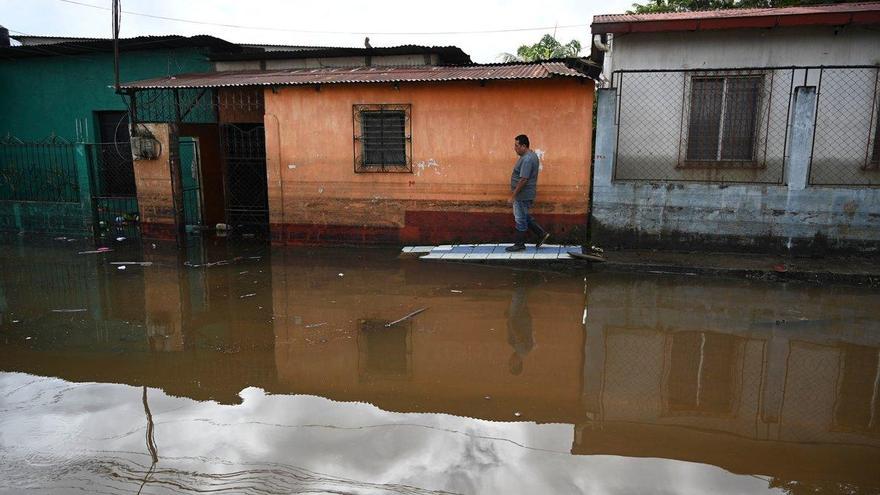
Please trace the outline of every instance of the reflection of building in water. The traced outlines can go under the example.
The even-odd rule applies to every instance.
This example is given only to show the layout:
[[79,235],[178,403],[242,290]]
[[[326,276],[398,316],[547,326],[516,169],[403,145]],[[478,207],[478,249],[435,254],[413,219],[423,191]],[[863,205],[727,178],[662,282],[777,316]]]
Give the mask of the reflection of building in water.
[[[580,379],[584,336],[580,319],[583,297],[581,280],[571,277],[543,287],[541,304],[525,308],[525,293],[517,288],[521,281],[505,270],[433,264],[413,260],[364,263],[359,257],[340,251],[337,255],[307,258],[293,251],[273,252],[273,282],[275,310],[276,358],[279,379],[285,388],[339,400],[367,401],[387,410],[443,412],[473,417],[510,420],[519,411],[522,418],[546,422],[573,423],[579,416]],[[527,363],[519,376],[511,375],[509,365],[511,353],[527,355]],[[389,328],[383,325],[426,306],[426,311]],[[530,312],[535,325],[526,319],[523,311]]]
[[519,283],[513,291],[507,317],[508,342],[513,349],[509,362],[510,372],[515,375],[521,375],[523,368],[523,360],[527,356],[534,346],[534,339],[532,327],[532,317],[529,311],[526,288],[520,279]]
[[374,380],[399,379],[408,379],[412,372],[412,330],[410,321],[401,322],[387,328],[388,320],[360,320],[357,336],[358,356],[358,371],[359,377],[362,382]]
[[[780,291],[777,287],[717,286],[618,281],[594,284],[589,290],[583,401],[587,417],[577,425],[573,452],[680,459],[714,464],[735,472],[768,475],[787,480],[860,481],[880,485],[880,427],[880,329],[867,297],[812,291]],[[765,297],[770,289],[779,297]]]
[[[275,382],[272,323],[271,280],[267,262],[255,260],[208,268],[192,268],[183,264],[187,256],[195,263],[235,258],[239,253],[235,246],[194,243],[185,250],[142,249],[138,246],[118,245],[112,255],[118,259],[150,261],[152,266],[131,265],[120,271],[105,258],[78,255],[68,249],[32,247],[22,252],[2,251],[0,284],[7,296],[6,301],[20,323],[10,329],[32,337],[26,346],[0,346],[0,362],[5,370],[60,377],[73,381],[96,381],[160,387],[172,394],[231,403],[239,402],[238,392],[250,385],[272,388]],[[52,313],[52,308],[62,308],[65,312]]]

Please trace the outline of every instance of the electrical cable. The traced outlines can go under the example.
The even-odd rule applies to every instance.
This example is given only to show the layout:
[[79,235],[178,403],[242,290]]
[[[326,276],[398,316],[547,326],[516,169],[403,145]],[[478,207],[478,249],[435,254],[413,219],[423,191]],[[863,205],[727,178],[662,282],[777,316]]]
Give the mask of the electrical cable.
[[[312,34],[371,35],[417,35],[421,36],[440,35],[492,34],[501,33],[536,31],[541,31],[553,29],[560,29],[589,27],[590,23],[521,28],[513,28],[489,30],[418,32],[386,32],[364,31],[328,31],[280,28],[261,26],[250,26],[202,21],[163,16],[145,13],[122,10],[121,12],[126,14],[156,19],[210,26],[238,29],[272,31]],[[91,4],[74,0],[57,0],[61,2],[102,10],[111,10],[111,8]]]

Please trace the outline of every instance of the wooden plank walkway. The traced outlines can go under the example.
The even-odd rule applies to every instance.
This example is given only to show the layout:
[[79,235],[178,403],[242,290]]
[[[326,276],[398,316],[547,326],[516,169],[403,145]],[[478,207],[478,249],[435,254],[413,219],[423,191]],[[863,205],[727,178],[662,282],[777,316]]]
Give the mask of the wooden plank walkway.
[[407,246],[402,249],[402,254],[417,256],[424,260],[563,260],[576,261],[568,255],[568,251],[581,252],[580,246],[546,244],[537,250],[533,244],[528,245],[526,250],[512,253],[506,252],[505,248],[513,244],[507,243],[499,244],[471,244],[428,246]]

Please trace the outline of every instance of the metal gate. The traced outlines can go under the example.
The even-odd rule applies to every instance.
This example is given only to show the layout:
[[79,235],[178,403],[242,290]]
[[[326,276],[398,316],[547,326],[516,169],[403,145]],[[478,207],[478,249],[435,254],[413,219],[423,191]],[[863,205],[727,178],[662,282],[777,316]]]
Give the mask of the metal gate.
[[91,154],[93,189],[93,203],[99,225],[107,228],[112,225],[118,229],[126,225],[131,226],[138,222],[138,206],[134,170],[129,133],[129,118],[126,111],[108,111],[106,112],[96,112],[102,142],[93,145]]
[[203,207],[201,187],[199,142],[196,138],[188,137],[181,137],[179,141],[179,150],[185,224],[189,230],[192,226],[200,226],[203,222]]
[[264,126],[259,124],[221,124],[220,129],[224,155],[225,171],[224,175],[227,223],[235,228],[243,228],[247,230],[265,230],[268,226],[268,204]]
[[93,188],[93,202],[96,213],[96,217],[101,226],[108,227],[112,225],[118,227],[137,224],[138,219],[138,205],[130,142],[105,142],[91,145],[91,157]]

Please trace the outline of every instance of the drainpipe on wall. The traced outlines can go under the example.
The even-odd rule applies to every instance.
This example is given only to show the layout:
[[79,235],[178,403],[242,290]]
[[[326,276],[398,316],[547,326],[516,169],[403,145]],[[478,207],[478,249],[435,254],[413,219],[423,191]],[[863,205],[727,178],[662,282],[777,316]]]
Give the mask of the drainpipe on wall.
[[593,41],[591,51],[591,58],[597,63],[602,66],[602,74],[604,81],[602,81],[602,87],[608,87],[611,80],[611,65],[612,53],[610,39],[611,34],[597,34],[593,36]]
[[605,74],[605,69],[610,63],[611,56],[610,47],[606,44],[607,38],[607,34],[594,34],[590,58],[602,67],[604,81],[596,81],[594,88],[594,102],[592,114],[594,124],[590,138],[591,149],[589,177],[590,179],[588,195],[588,207],[586,228],[588,237],[588,244],[592,243],[592,216],[595,176],[596,137],[597,128],[601,123],[598,118],[598,86],[605,87],[608,83],[609,79]]

